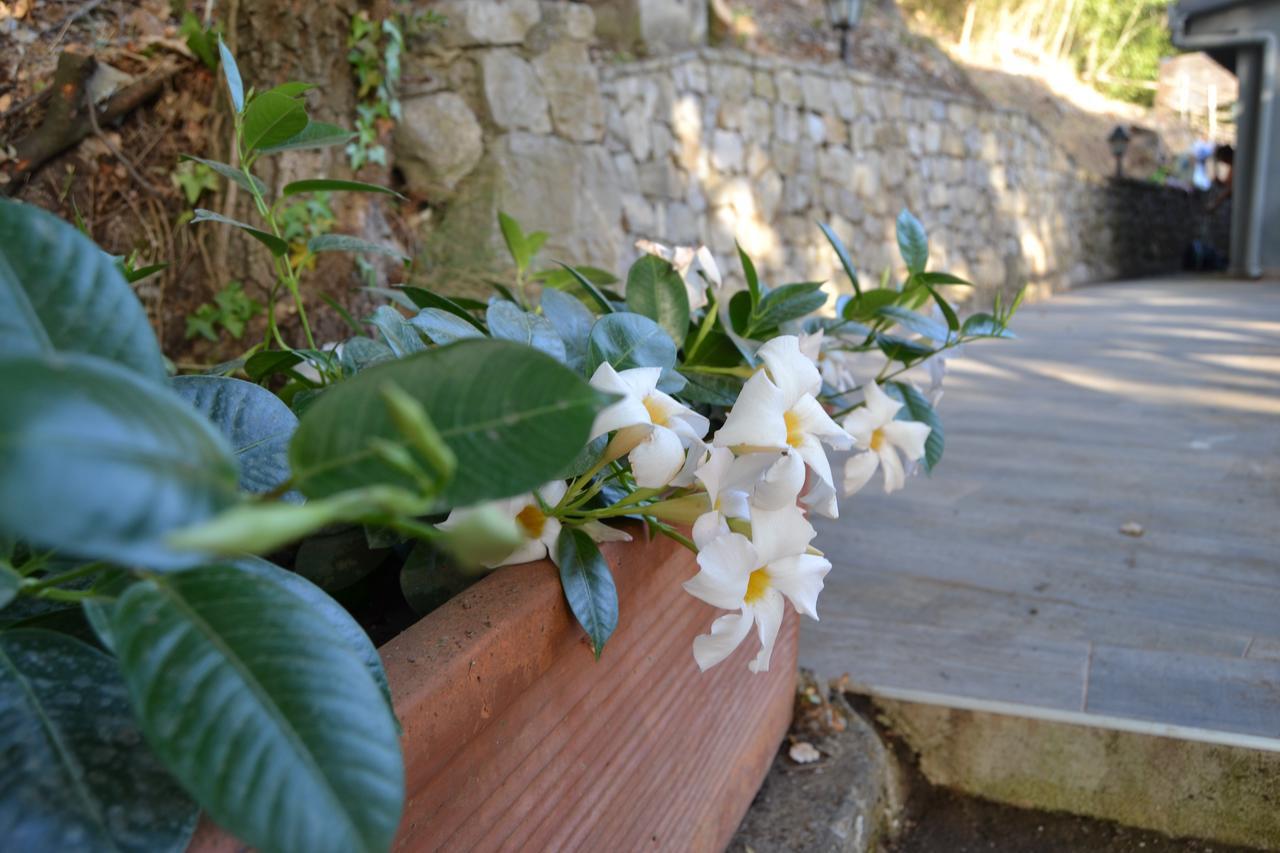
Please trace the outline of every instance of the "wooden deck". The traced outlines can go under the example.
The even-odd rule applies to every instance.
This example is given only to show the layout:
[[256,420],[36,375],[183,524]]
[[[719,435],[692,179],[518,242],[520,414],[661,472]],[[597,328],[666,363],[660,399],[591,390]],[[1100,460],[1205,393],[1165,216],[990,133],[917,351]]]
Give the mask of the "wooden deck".
[[[840,521],[822,523],[817,543],[835,563],[820,603],[821,623],[805,622],[800,662],[829,677],[845,673],[871,691],[963,707],[986,707],[1280,749],[1280,284],[1215,280],[1166,280],[1089,287],[1022,310],[1014,325],[1021,340],[974,346],[953,363],[941,411],[948,436],[945,458],[931,479],[913,478],[904,491],[885,497],[877,481],[842,505]],[[1130,521],[1145,529],[1138,539],[1119,532]]]

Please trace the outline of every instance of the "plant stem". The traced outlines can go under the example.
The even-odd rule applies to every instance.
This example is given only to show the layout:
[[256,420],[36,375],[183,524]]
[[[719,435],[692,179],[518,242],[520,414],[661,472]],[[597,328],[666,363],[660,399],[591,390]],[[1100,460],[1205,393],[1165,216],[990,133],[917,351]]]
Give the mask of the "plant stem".
[[100,572],[109,566],[104,562],[98,561],[81,566],[76,569],[54,576],[23,584],[21,590],[23,594],[32,594],[47,590],[65,583]]

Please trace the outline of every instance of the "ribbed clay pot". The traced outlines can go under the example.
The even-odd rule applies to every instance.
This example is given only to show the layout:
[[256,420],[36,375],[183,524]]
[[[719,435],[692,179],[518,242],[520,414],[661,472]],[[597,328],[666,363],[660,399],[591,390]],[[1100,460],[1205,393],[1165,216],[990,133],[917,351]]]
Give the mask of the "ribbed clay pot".
[[[399,851],[467,850],[720,851],[726,846],[759,788],[790,722],[798,652],[798,619],[789,607],[767,673],[751,674],[746,667],[759,648],[754,633],[726,662],[701,674],[690,653],[693,637],[706,631],[718,612],[684,592],[680,585],[697,571],[694,554],[667,538],[603,546],[619,591],[620,623],[598,662],[568,609],[555,568],[549,561],[497,570],[380,648],[403,732],[407,804],[394,848]],[[238,850],[243,847],[205,820],[189,848],[197,853]]]

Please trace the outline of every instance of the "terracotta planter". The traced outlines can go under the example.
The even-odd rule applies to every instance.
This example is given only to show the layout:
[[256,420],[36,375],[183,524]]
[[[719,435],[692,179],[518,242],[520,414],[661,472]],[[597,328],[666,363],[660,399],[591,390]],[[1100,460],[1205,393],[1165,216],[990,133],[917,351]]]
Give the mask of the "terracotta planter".
[[[745,666],[759,648],[754,634],[730,659],[703,675],[690,654],[692,637],[707,630],[717,611],[685,593],[679,584],[696,573],[695,556],[669,539],[606,546],[620,594],[620,626],[597,663],[564,601],[555,567],[547,562],[498,570],[381,648],[401,723],[406,767],[406,809],[395,845],[397,850],[721,850],[727,844],[758,789],[790,722],[798,648],[798,619],[789,607],[768,673],[753,676]],[[206,822],[190,847],[196,851],[233,850],[240,846]]]

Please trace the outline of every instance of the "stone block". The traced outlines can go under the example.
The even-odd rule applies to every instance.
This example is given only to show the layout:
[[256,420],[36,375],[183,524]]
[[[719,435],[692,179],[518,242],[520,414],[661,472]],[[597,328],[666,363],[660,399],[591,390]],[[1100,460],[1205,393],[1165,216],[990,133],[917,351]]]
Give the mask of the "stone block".
[[722,63],[711,64],[709,71],[710,92],[724,101],[735,102],[744,102],[753,95],[754,85],[751,70],[736,64]]
[[703,0],[593,0],[596,22],[596,31],[602,43],[610,47],[644,56],[670,54],[705,44],[707,32],[707,11]]
[[711,155],[711,161],[714,168],[718,171],[728,173],[741,172],[745,166],[743,140],[738,134],[727,131],[717,130],[713,136]]
[[475,168],[484,153],[482,129],[473,112],[460,96],[451,92],[442,92],[424,97],[408,99],[403,102],[403,117],[395,128],[394,145],[396,164],[402,171],[411,190],[426,195],[436,195],[454,190],[459,181]]
[[481,59],[482,83],[490,118],[499,128],[506,130],[527,130],[539,133],[549,133],[551,129],[548,101],[533,66],[513,51],[499,49],[485,52]]
[[756,96],[767,100],[771,100],[777,97],[777,90],[773,75],[770,71],[764,70],[758,70],[754,72],[753,81],[753,91]]
[[848,186],[852,184],[853,157],[847,149],[839,147],[827,147],[818,152],[818,174],[822,181],[837,184],[843,186]]
[[542,23],[552,31],[553,35],[576,41],[589,42],[595,34],[595,15],[590,6],[582,3],[559,0],[552,2],[542,2]]
[[538,0],[442,0],[432,8],[446,17],[447,23],[440,32],[445,44],[460,46],[498,45],[513,45],[523,43],[530,29],[542,19]]
[[803,92],[799,77],[794,71],[783,70],[778,72],[775,78],[778,101],[787,106],[797,107],[803,104]]
[[827,112],[832,110],[833,106],[830,82],[829,78],[811,74],[806,74],[801,77],[801,87],[804,106],[809,109],[816,112]]
[[592,142],[601,140],[604,130],[604,105],[600,92],[596,71],[584,43],[567,41],[554,44],[545,52],[535,58],[533,63],[550,107],[551,118],[556,132],[572,140]]
[[621,197],[622,227],[630,234],[643,235],[656,235],[654,209],[653,205],[642,196],[635,193],[623,193]]
[[811,112],[805,112],[804,118],[806,138],[811,142],[818,145],[822,144],[826,139],[826,123],[821,115]]

